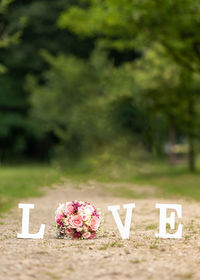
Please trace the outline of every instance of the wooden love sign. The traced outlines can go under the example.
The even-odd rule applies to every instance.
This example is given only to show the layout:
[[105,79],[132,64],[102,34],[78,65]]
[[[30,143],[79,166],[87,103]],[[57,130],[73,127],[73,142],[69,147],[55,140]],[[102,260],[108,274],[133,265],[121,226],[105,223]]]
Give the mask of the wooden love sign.
[[[182,205],[178,204],[156,204],[156,208],[160,209],[160,214],[159,233],[155,234],[156,237],[161,238],[178,238],[178,239],[182,238],[182,226],[180,223],[176,232],[172,234],[167,233],[166,225],[169,224],[171,229],[174,230],[175,228],[175,212],[178,218],[182,218]],[[126,209],[126,214],[125,223],[124,226],[119,215],[118,210],[120,210],[120,205],[108,206],[108,210],[111,211],[122,239],[129,239],[131,222],[132,216],[133,208],[135,208],[135,203],[131,203],[129,204],[124,204],[122,208]],[[45,225],[41,223],[40,229],[38,233],[34,234],[29,233],[29,229],[30,209],[34,209],[34,204],[19,204],[18,207],[22,209],[22,232],[17,234],[17,238],[42,239],[44,238]],[[169,209],[174,210],[168,218],[167,216],[167,210]]]

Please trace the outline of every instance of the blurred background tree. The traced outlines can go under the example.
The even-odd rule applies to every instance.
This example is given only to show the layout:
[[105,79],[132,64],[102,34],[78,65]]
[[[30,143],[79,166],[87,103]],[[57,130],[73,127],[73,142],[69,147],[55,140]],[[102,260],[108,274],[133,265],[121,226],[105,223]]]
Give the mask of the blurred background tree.
[[200,39],[198,35],[199,19],[200,10],[199,1],[178,1],[174,2],[169,0],[164,3],[159,0],[153,1],[143,1],[142,3],[134,0],[128,1],[120,1],[106,0],[102,1],[94,0],[88,0],[85,7],[81,7],[73,6],[61,15],[59,22],[60,26],[64,28],[68,28],[78,34],[83,34],[88,37],[96,35],[103,41],[106,47],[111,46],[121,50],[136,48],[142,50],[149,47],[153,44],[158,43],[164,48],[166,52],[178,66],[182,68],[183,86],[183,92],[181,97],[185,102],[188,105],[184,112],[188,121],[187,131],[189,148],[189,167],[192,172],[195,168],[195,139],[196,135],[195,131],[196,111],[196,100],[199,96],[198,92],[197,83],[193,84],[193,75],[199,74],[200,46]]
[[49,159],[55,139],[54,135],[42,133],[37,123],[33,119],[29,118],[29,111],[30,107],[28,99],[30,94],[24,86],[26,75],[33,74],[39,79],[40,83],[43,83],[43,79],[42,74],[49,66],[40,54],[40,49],[45,49],[54,54],[59,51],[65,53],[74,53],[78,56],[87,57],[90,51],[93,47],[92,40],[82,40],[71,33],[61,30],[56,26],[56,22],[62,10],[70,4],[70,1],[62,1],[49,3],[48,1],[22,1],[18,0],[10,4],[2,20],[2,24],[5,25],[4,32],[8,37],[12,34],[17,32],[22,23],[24,27],[19,41],[17,45],[10,44],[2,49],[0,55],[0,60],[7,70],[0,78],[1,87],[0,92],[1,121],[0,134],[1,160],[11,160],[22,158],[37,159],[42,160]]
[[63,0],[51,2],[46,0],[30,1],[16,0],[14,1],[1,1],[1,28],[0,59],[3,71],[0,75],[0,162],[40,161],[51,162],[55,159],[63,159],[69,162],[77,162],[90,156],[94,158],[98,154],[115,154],[122,152],[128,155],[131,150],[143,151],[152,157],[164,158],[168,154],[171,165],[183,162],[176,155],[178,150],[182,150],[182,154],[188,156],[188,165],[190,170],[194,172],[199,143],[199,76],[200,42],[198,33],[200,9],[198,1],[153,1],[117,0],[86,0],[82,1]]

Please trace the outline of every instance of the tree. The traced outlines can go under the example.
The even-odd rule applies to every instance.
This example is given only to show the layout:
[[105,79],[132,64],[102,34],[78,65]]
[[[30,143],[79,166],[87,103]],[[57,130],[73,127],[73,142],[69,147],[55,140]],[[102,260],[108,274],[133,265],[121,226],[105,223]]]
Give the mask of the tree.
[[164,3],[160,0],[151,0],[139,2],[135,0],[104,0],[102,1],[96,0],[83,1],[89,5],[82,7],[73,6],[61,15],[59,22],[60,26],[69,28],[75,32],[90,36],[93,34],[99,34],[103,36],[114,44],[120,48],[139,46],[143,48],[153,42],[159,42],[172,56],[179,63],[185,67],[193,71],[200,70],[199,64],[200,56],[200,39],[198,35],[199,25],[200,6],[198,0],[173,1],[167,0]]
[[[142,59],[137,62],[133,69],[133,78],[140,89],[138,92],[143,93],[141,98],[146,100],[146,105],[150,110],[153,115],[160,114],[164,115],[167,119],[169,124],[169,133],[171,145],[175,144],[176,136],[175,130],[177,130],[188,137],[188,141],[191,142],[191,133],[193,133],[192,138],[196,138],[199,134],[199,108],[196,106],[192,106],[196,110],[191,112],[191,106],[191,102],[197,103],[199,98],[198,94],[200,87],[200,78],[198,74],[194,74],[189,73],[179,65],[177,65],[161,46],[156,46],[152,49],[147,51]],[[194,165],[194,150],[189,150],[189,165]],[[194,148],[194,143],[188,146]],[[171,158],[173,162],[173,157],[171,154]]]
[[[199,25],[200,6],[198,0],[173,1],[169,0],[164,1],[158,0],[151,0],[139,2],[135,0],[90,0],[84,1],[85,7],[72,7],[61,15],[59,23],[61,27],[68,28],[81,35],[89,36],[98,35],[104,42],[105,46],[114,46],[118,49],[133,48],[137,48],[144,49],[155,43],[162,45],[168,55],[172,57],[173,61],[183,69],[183,73],[187,73],[186,76],[190,79],[185,87],[186,93],[182,92],[181,97],[185,99],[185,103],[189,105],[184,114],[190,115],[190,126],[188,126],[189,144],[190,148],[189,155],[190,156],[189,165],[191,171],[195,170],[194,157],[194,145],[195,137],[194,128],[196,105],[194,101],[194,90],[190,90],[193,86],[193,74],[200,73],[200,48]],[[195,92],[195,99],[199,96],[198,92]]]
[[[4,25],[2,21],[0,24],[0,48],[4,48],[9,46],[10,44],[15,43],[18,41],[20,35],[20,31],[17,32],[8,36],[4,30]],[[0,14],[1,16],[5,14],[8,8],[9,4],[10,4],[14,1],[12,0],[0,0]],[[0,73],[2,73],[6,71],[6,67],[2,64],[0,64]]]
[[[0,156],[4,161],[14,157],[27,157],[35,159],[48,159],[50,156],[50,152],[56,141],[55,136],[51,134],[46,134],[40,129],[40,125],[34,119],[29,117],[29,112],[30,108],[29,99],[30,92],[24,86],[27,74],[33,74],[39,81],[39,83],[44,83],[43,72],[47,70],[49,65],[40,54],[41,49],[45,49],[54,55],[59,52],[67,54],[72,53],[80,57],[87,58],[93,46],[93,40],[89,39],[80,39],[75,34],[60,29],[57,25],[57,20],[60,14],[72,2],[64,0],[57,1],[37,0],[26,1],[22,0],[14,1],[8,1],[10,6],[5,6],[6,0],[0,2],[4,4],[5,13],[1,16],[2,36],[3,40],[1,45],[0,60],[5,71],[0,76],[0,123]],[[17,44],[12,44],[14,37],[18,40]],[[23,32],[19,31],[23,26]]]
[[47,132],[52,131],[59,140],[58,150],[60,157],[67,156],[72,159],[78,158],[84,154],[92,152],[97,147],[101,147],[106,136],[105,126],[106,112],[106,102],[103,89],[105,81],[102,77],[109,74],[110,65],[104,58],[103,54],[99,55],[95,52],[91,56],[88,62],[73,56],[68,56],[61,54],[55,56],[43,51],[43,55],[51,68],[45,72],[44,77],[45,82],[42,86],[32,75],[27,80],[27,86],[32,93],[30,99],[32,106],[32,114],[42,125]]

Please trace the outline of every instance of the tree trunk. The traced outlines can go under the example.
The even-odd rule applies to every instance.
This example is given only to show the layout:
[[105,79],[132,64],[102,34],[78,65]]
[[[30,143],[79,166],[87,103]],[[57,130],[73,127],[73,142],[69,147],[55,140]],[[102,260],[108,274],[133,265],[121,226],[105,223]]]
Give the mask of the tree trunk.
[[194,138],[192,134],[190,135],[189,136],[189,140],[188,138],[189,146],[188,160],[189,162],[188,161],[189,166],[189,170],[192,172],[196,171],[195,170],[195,155],[194,142]]
[[194,130],[195,114],[195,110],[194,108],[195,104],[194,99],[192,94],[191,93],[191,97],[189,100],[189,104],[188,108],[189,118],[188,137],[188,143],[189,147],[188,156],[188,160],[189,170],[192,172],[196,171],[195,170],[195,134]]
[[175,165],[176,163],[176,154],[175,156],[174,151],[173,149],[176,142],[176,132],[174,123],[172,119],[170,120],[169,131],[169,157],[170,163],[171,165]]

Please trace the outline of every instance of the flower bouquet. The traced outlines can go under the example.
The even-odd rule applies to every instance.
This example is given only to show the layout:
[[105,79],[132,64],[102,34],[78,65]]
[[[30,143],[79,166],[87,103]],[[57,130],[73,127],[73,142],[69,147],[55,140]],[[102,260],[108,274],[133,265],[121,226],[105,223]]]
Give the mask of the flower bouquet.
[[58,238],[62,238],[66,237],[74,239],[91,239],[96,237],[98,232],[99,232],[102,219],[94,206],[87,202],[77,201],[72,201],[65,204],[60,204],[55,213],[56,214],[55,219],[56,220],[57,236]]

